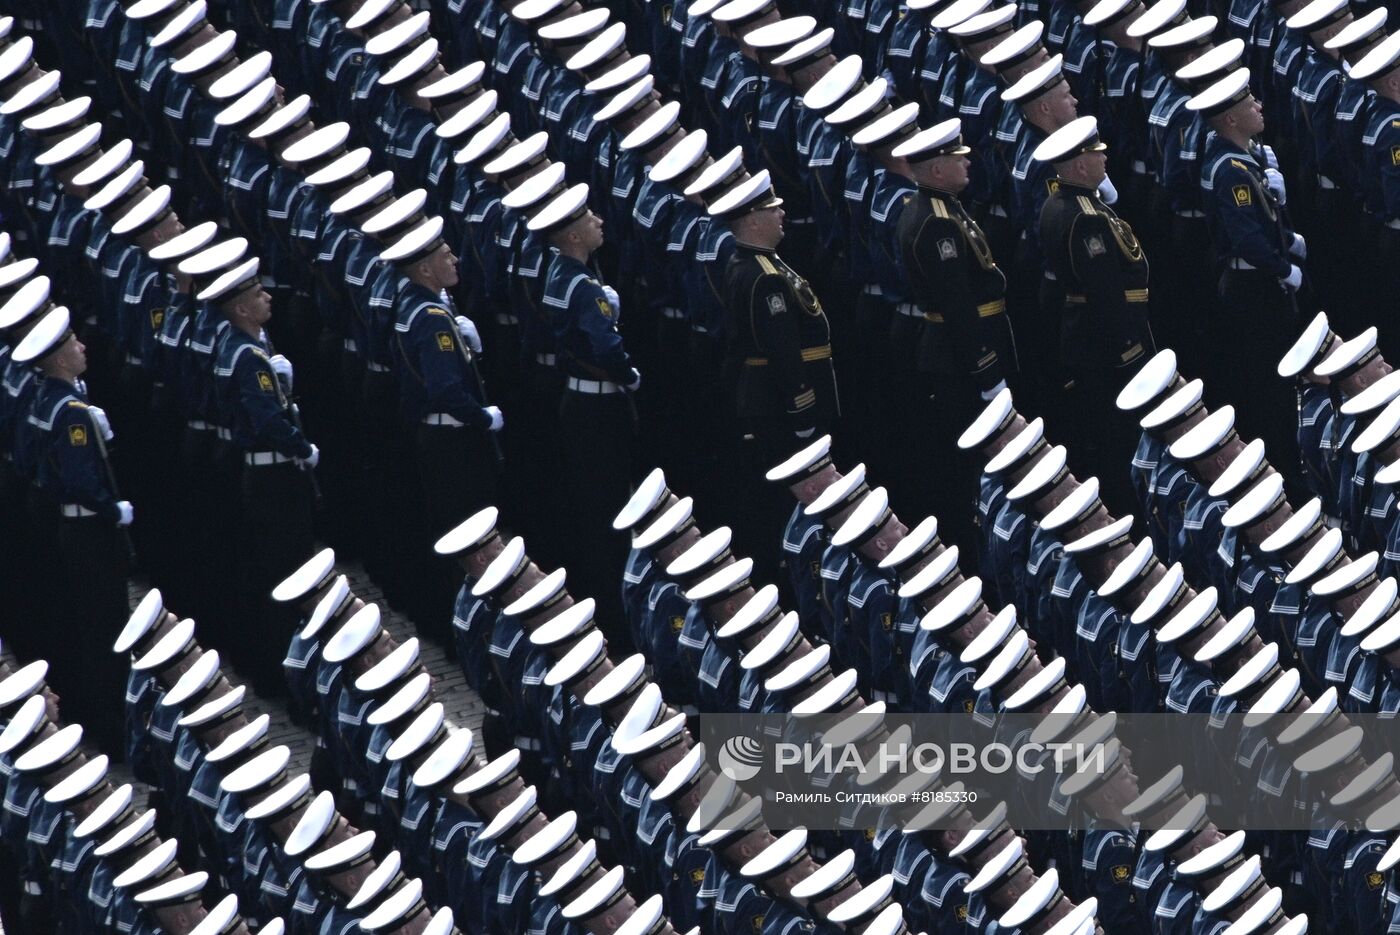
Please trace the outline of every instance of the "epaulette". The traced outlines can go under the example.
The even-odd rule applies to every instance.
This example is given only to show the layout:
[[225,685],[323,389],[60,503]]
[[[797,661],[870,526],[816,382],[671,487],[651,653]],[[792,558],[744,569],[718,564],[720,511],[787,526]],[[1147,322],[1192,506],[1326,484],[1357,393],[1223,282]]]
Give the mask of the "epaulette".
[[758,254],[755,258],[764,274],[769,275],[782,275],[775,265],[764,255]]

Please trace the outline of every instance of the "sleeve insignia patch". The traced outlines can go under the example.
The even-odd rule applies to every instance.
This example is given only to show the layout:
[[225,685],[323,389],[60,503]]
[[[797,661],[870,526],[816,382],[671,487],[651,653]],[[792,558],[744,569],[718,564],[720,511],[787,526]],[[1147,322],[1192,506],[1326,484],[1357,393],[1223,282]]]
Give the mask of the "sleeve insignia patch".
[[756,935],[758,935],[762,932],[765,915],[759,914],[751,917],[750,922],[751,931]]
[[891,613],[884,613],[880,615],[880,625],[883,631],[888,632],[893,630],[893,619]]
[[1392,165],[1400,165],[1400,146],[1392,146],[1390,149],[1390,156],[1392,161]]
[[1253,202],[1252,193],[1249,185],[1245,184],[1242,184],[1233,186],[1232,191],[1234,201],[1237,207],[1247,207],[1251,206]]
[[450,333],[446,332],[438,332],[435,336],[437,347],[439,351],[444,351],[449,352],[455,349]]
[[1119,865],[1111,867],[1111,876],[1113,883],[1120,884],[1127,882],[1131,879],[1131,872],[1129,867],[1125,865]]
[[152,330],[156,331],[160,329],[164,320],[165,308],[157,308],[150,311],[150,319]]
[[940,260],[950,260],[957,258],[957,248],[955,243],[952,238],[945,238],[938,241],[938,248]]
[[275,391],[273,379],[271,375],[266,371],[260,371],[256,374],[259,387],[262,391],[270,393]]
[[968,699],[963,702],[964,712],[968,714],[973,713],[975,705],[974,700]]
[[609,319],[614,318],[614,312],[611,306],[608,302],[605,297],[598,297],[595,301],[600,313],[604,318]]
[[784,314],[786,310],[785,302],[782,295],[774,294],[767,297],[767,305],[770,315],[774,316]]
[[68,433],[70,445],[77,446],[85,446],[87,443],[87,432],[85,427],[80,425],[73,425],[68,428]]
[[966,923],[968,916],[968,906],[964,904],[956,907],[955,913],[958,923]]
[[1367,874],[1366,879],[1366,884],[1369,889],[1373,890],[1378,888],[1384,884],[1384,877],[1382,873],[1377,871],[1372,871]]
[[703,883],[705,874],[705,870],[702,868],[691,869],[689,876],[691,884],[697,887]]
[[1050,195],[1058,194],[1059,189],[1059,179],[1051,179],[1046,181],[1047,191]]
[[1085,246],[1090,257],[1100,256],[1106,254],[1106,249],[1104,241],[1100,235],[1095,235],[1088,238]]
[[684,616],[673,615],[670,619],[670,625],[672,632],[677,633],[682,632],[684,626],[685,620]]

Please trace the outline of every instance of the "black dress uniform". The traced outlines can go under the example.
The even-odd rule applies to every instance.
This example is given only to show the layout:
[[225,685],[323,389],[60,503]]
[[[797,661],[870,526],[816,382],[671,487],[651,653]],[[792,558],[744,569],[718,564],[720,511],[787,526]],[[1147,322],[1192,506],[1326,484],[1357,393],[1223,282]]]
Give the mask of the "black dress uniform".
[[730,357],[740,365],[736,394],[739,416],[755,435],[772,439],[789,448],[790,431],[827,430],[840,413],[830,341],[830,327],[822,306],[805,279],[787,266],[775,251],[738,243],[725,273],[726,296],[732,317]]
[[737,503],[734,515],[744,519],[735,524],[736,549],[750,555],[766,555],[772,529],[782,526],[789,504],[782,495],[758,481],[767,469],[815,436],[830,431],[841,410],[832,358],[830,325],[820,302],[806,280],[784,263],[773,247],[744,243],[746,214],[780,207],[766,170],[734,183],[726,192],[710,200],[708,211],[713,220],[732,223],[736,246],[724,270],[726,354],[724,366],[726,382],[733,386],[745,456],[730,485],[746,501]]
[[[1059,356],[1066,376],[1066,402],[1076,451],[1086,453],[1106,492],[1104,497],[1120,510],[1133,502],[1126,469],[1136,443],[1127,423],[1115,416],[1113,402],[1120,388],[1155,351],[1148,316],[1148,260],[1131,226],[1103,202],[1097,190],[1057,178],[1040,214],[1040,238],[1047,267],[1064,289]],[[1036,159],[1058,163],[1105,147],[1098,139],[1095,117],[1082,117],[1051,135],[1036,152]]]
[[[937,470],[945,483],[923,486],[932,498],[925,507],[956,524],[946,533],[956,540],[971,533],[971,528],[952,531],[970,513],[968,506],[976,495],[974,466],[961,454],[954,441],[983,405],[1016,369],[1016,349],[1005,303],[1006,277],[995,261],[986,237],[955,193],[921,184],[915,194],[908,196],[895,228],[901,263],[911,296],[922,315],[917,351],[917,366],[924,385],[913,425],[920,427],[909,439],[920,473]],[[948,156],[960,159],[971,151],[963,142],[960,120],[954,118],[919,133],[893,151],[924,181],[922,166]]]
[[1005,314],[1006,278],[993,257],[985,235],[954,194],[921,186],[905,207],[897,228],[902,260],[911,289],[925,321],[917,353],[920,371],[934,377],[953,376],[966,379],[971,388],[981,392],[996,388],[1015,367],[1015,346]]

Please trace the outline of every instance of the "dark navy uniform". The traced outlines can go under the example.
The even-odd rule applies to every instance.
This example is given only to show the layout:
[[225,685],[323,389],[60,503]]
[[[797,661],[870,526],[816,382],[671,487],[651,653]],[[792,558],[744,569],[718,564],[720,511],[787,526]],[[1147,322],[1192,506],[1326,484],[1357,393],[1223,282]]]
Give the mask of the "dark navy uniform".
[[1138,848],[1133,836],[1115,829],[1091,828],[1085,831],[1081,865],[1084,875],[1087,895],[1098,898],[1099,912],[1095,915],[1109,931],[1124,932],[1139,929],[1146,919],[1138,910],[1137,896],[1132,887],[1133,870],[1138,861]]
[[313,540],[313,506],[307,482],[296,459],[311,458],[313,447],[302,434],[264,344],[240,330],[229,327],[219,344],[214,374],[215,390],[222,422],[229,428],[233,447],[241,454],[241,505],[236,518],[242,546],[238,552],[240,571],[239,586],[250,620],[244,624],[266,628],[263,632],[252,631],[237,661],[248,665],[250,677],[266,690],[281,691],[281,648],[288,622],[265,605],[270,589],[311,551]]
[[1283,280],[1290,276],[1294,235],[1268,187],[1263,169],[1252,153],[1240,149],[1219,134],[1211,134],[1206,145],[1201,180],[1205,208],[1219,262],[1223,266],[1218,293],[1218,311],[1212,318],[1216,346],[1250,346],[1253,350],[1248,356],[1221,363],[1205,376],[1229,398],[1237,400],[1243,422],[1257,430],[1269,449],[1286,464],[1294,443],[1284,389],[1273,370],[1296,326],[1296,304]]
[[84,587],[63,589],[50,595],[57,608],[57,627],[42,638],[36,649],[49,648],[43,655],[50,660],[52,683],[67,698],[70,711],[106,749],[119,749],[123,743],[120,717],[114,717],[109,705],[120,695],[122,679],[95,641],[82,638],[83,633],[117,633],[129,611],[126,597],[128,560],[118,524],[121,514],[115,490],[110,483],[104,442],[83,388],[53,376],[40,381],[27,422],[35,434],[36,481],[42,495],[58,514],[58,555],[63,567],[80,576]]
[[614,305],[595,272],[579,260],[559,252],[549,259],[541,308],[551,320],[565,388],[559,407],[561,436],[559,443],[568,482],[567,491],[577,519],[568,555],[570,567],[582,572],[586,585],[600,600],[600,619],[608,622],[608,639],[626,647],[627,635],[615,627],[621,622],[614,575],[625,554],[622,538],[606,534],[613,511],[627,499],[632,472],[632,449],[635,442],[634,407],[628,388],[640,381],[619,329],[622,310]]

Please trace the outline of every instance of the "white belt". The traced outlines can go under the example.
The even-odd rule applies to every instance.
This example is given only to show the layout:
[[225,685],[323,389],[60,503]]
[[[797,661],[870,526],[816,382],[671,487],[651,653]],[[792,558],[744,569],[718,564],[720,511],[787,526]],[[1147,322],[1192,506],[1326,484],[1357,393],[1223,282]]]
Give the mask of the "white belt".
[[1004,217],[1010,217],[1004,207],[997,204],[995,204],[989,207],[989,213],[991,216]]
[[497,324],[515,326],[519,324],[519,319],[514,314],[503,312],[496,312],[495,319]]
[[542,745],[541,741],[535,738],[518,735],[514,738],[514,742],[517,748],[527,750],[538,751],[542,749]]
[[661,312],[662,316],[668,319],[684,319],[684,313],[681,309],[672,307],[662,307]]
[[125,363],[136,366],[143,366],[143,361],[140,357],[130,354],[125,354]]
[[1057,281],[1057,277],[1052,271],[1046,270],[1043,275],[1045,279],[1052,281]]
[[708,328],[700,324],[692,323],[691,328],[694,332],[701,334],[709,334]]
[[386,373],[390,371],[390,367],[370,361],[366,361],[366,367],[368,371],[378,373]]
[[545,366],[551,367],[556,366],[558,356],[554,353],[535,353],[535,359],[536,363]]
[[872,295],[879,296],[883,295],[883,291],[881,285],[877,284],[867,284],[862,287],[861,294],[866,295]]
[[1240,258],[1231,258],[1229,261],[1229,268],[1237,270],[1253,270],[1257,268],[1248,262]]
[[215,426],[203,420],[192,419],[187,421],[187,427],[201,431],[212,431],[216,429]]
[[566,384],[568,389],[585,394],[604,395],[621,392],[623,388],[619,385],[610,381],[601,381],[569,377]]
[[43,891],[40,883],[36,881],[25,881],[24,886],[24,894],[37,896],[42,895]]
[[899,314],[911,317],[921,317],[921,313],[915,303],[900,303],[896,306],[896,310]]
[[1193,219],[1199,219],[1205,217],[1204,211],[1197,209],[1178,209],[1173,213],[1178,217]]
[[80,518],[96,516],[96,512],[77,504],[61,504],[61,515],[66,518]]
[[463,427],[464,423],[447,413],[429,413],[422,418],[422,423],[428,425],[440,426]]
[[267,466],[286,463],[290,463],[293,459],[278,452],[263,451],[259,452],[245,452],[244,457],[245,464],[251,466]]
[[221,440],[228,441],[232,441],[232,434],[230,429],[222,427],[215,427],[216,436]]
[[1400,229],[1400,218],[1396,218],[1385,222],[1385,227],[1393,229]]
[[343,349],[348,352],[357,353],[358,349],[356,342],[350,338],[343,339]]
[[890,704],[895,702],[899,699],[895,693],[881,690],[872,690],[872,701]]
[[1322,175],[1318,175],[1317,180],[1319,188],[1325,190],[1334,190],[1338,187],[1334,181],[1327,177]]
[[1147,174],[1147,166],[1144,160],[1133,160],[1131,163],[1131,171],[1136,174]]

